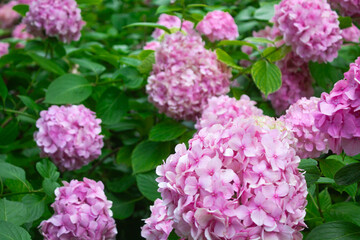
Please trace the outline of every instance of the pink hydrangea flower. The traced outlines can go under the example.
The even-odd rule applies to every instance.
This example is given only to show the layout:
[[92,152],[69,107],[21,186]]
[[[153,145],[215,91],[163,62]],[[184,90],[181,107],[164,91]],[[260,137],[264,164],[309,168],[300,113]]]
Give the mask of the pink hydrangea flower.
[[167,240],[173,228],[172,227],[172,223],[173,223],[169,218],[168,220],[167,210],[161,199],[156,199],[153,206],[150,207],[151,212],[151,216],[147,219],[145,219],[145,225],[142,227],[141,236],[145,238],[145,239],[154,240]]
[[359,43],[360,35],[360,29],[356,27],[353,23],[352,27],[347,28],[342,30],[342,36],[345,41],[356,42],[354,43]]
[[74,170],[82,167],[100,156],[103,145],[103,136],[100,135],[101,129],[101,120],[95,118],[95,113],[88,109],[82,105],[73,105],[71,106],[52,106],[46,111],[41,111],[40,115],[41,117],[37,120],[36,125],[39,131],[35,132],[34,137],[37,144],[40,148],[43,156],[49,156],[62,171],[69,170]]
[[294,103],[298,100],[303,97],[310,97],[313,95],[312,80],[308,66],[309,65],[305,62],[298,56],[291,51],[282,61],[276,62],[281,71],[282,75],[282,85],[280,89],[274,93],[269,94],[268,98],[276,111],[277,114],[279,115],[285,111],[290,105]]
[[27,31],[33,35],[39,37],[43,37],[48,36],[52,37],[57,36],[63,42],[68,43],[79,40],[81,35],[81,30],[85,23],[82,19],[81,14],[81,10],[79,9],[75,0],[33,0],[27,13],[23,21],[27,26]]
[[9,50],[9,45],[10,47],[9,43],[0,42],[0,57],[2,57],[4,55],[8,54]]
[[205,127],[210,127],[216,124],[226,125],[230,121],[236,118],[247,118],[253,116],[259,116],[263,115],[263,111],[255,106],[256,102],[251,100],[247,95],[242,95],[240,99],[237,100],[226,95],[216,97],[211,97],[208,101],[207,105],[202,112],[201,118],[197,122],[195,128],[199,130]]
[[360,23],[359,16],[360,18],[360,0],[329,0],[329,2],[333,8],[340,10],[341,14],[344,16],[349,16],[353,18],[353,20],[354,20]]
[[42,235],[44,236],[45,240],[59,240],[57,239],[68,240],[78,239],[87,240],[114,240],[117,233],[115,221],[112,217],[112,212],[111,210],[112,202],[108,200],[104,192],[104,186],[101,181],[97,182],[86,178],[81,181],[73,180],[69,183],[63,181],[64,186],[56,189],[55,192],[56,197],[55,202],[51,205],[55,213],[49,220],[42,221],[39,227]]
[[297,155],[301,158],[315,158],[319,157],[323,153],[327,153],[328,149],[328,136],[324,133],[319,130],[315,125],[315,114],[318,110],[318,104],[321,99],[314,97],[309,98],[311,99],[302,98],[294,104],[287,110],[285,115],[280,118],[287,124],[297,140],[296,148],[297,150]]
[[360,153],[360,86],[360,57],[354,63],[350,64],[350,70],[344,74],[344,80],[341,80],[336,83],[330,93],[322,93],[320,102],[318,103],[319,111],[315,116],[315,123],[317,128],[330,135],[329,140],[330,149],[339,155],[343,149],[347,155],[353,156]]
[[[181,19],[176,16],[165,14],[161,14],[157,23],[166,27],[170,29],[173,28],[180,28],[181,24]],[[186,33],[190,33],[190,34],[194,31],[193,29],[194,25],[192,22],[188,21],[183,21],[182,30],[183,31]],[[156,39],[160,38],[165,32],[163,31],[165,30],[159,29],[158,28],[152,33],[152,37]]]
[[239,35],[237,26],[233,18],[229,13],[218,10],[208,13],[204,18],[204,19],[199,22],[196,28],[199,32],[207,37],[211,42],[222,40],[235,40]]
[[152,42],[147,42],[143,49],[146,50],[154,50],[154,51],[160,46],[160,42],[158,41],[150,41]]
[[[14,29],[12,33],[12,37],[17,38],[15,39],[20,39],[25,40],[32,39],[35,37],[26,31],[26,25],[24,23],[20,23],[22,24],[17,25]],[[21,43],[18,43],[17,46],[18,48],[22,48],[25,46]]]
[[0,28],[2,28],[4,29],[12,27],[15,23],[20,17],[20,15],[12,9],[14,6],[18,4],[18,1],[16,1],[12,0],[5,4],[1,4],[0,7]]
[[185,239],[267,239],[296,240],[302,239],[301,230],[306,226],[304,222],[307,191],[306,184],[303,174],[297,169],[300,160],[290,143],[292,140],[288,138],[288,131],[279,129],[275,120],[268,117],[238,118],[224,126],[217,124],[209,128],[205,127],[189,142],[189,149],[183,144],[176,145],[175,154],[170,155],[164,164],[158,167],[156,171],[159,176],[157,179],[163,202],[167,209],[168,219],[173,221],[173,227],[177,235]]
[[292,50],[305,61],[330,62],[337,56],[342,43],[341,31],[339,25],[338,16],[336,12],[332,10],[326,0],[284,0],[275,6],[275,15],[273,19],[275,25],[283,34],[286,44],[292,46]]
[[156,63],[154,64],[152,72],[148,79],[148,83],[146,86],[146,90],[149,96],[148,99],[158,108],[161,113],[164,113],[170,117],[177,119],[195,120],[200,114],[208,99],[213,96],[225,95],[229,90],[231,71],[226,65],[218,61],[215,53],[204,48],[204,43],[199,35],[188,35],[186,36],[179,32],[169,35],[166,35],[160,46],[156,51]]

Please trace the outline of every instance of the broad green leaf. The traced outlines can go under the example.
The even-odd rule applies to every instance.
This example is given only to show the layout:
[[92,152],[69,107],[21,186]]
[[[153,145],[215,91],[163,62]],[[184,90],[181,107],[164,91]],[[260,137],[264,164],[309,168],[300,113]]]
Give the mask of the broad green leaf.
[[166,159],[170,152],[169,142],[158,142],[144,141],[136,146],[132,154],[132,162],[133,170],[134,174],[148,171],[153,169],[157,166],[162,163],[162,161]]
[[313,184],[319,179],[320,175],[320,171],[317,166],[317,161],[313,159],[302,159],[298,167],[300,169],[305,171],[305,177],[307,184],[308,187]]
[[307,240],[356,240],[360,239],[360,227],[357,226],[349,222],[343,221],[337,221],[335,222],[331,222],[325,223],[313,229],[308,235],[306,239]]
[[231,67],[235,69],[241,70],[244,69],[236,64],[235,63],[234,59],[223,50],[219,48],[217,48],[216,51],[217,59],[222,62]]
[[41,107],[37,104],[36,104],[34,100],[33,100],[27,96],[18,95],[17,97],[19,97],[22,102],[23,102],[26,107],[32,110],[36,113],[40,113],[38,112],[41,111]]
[[133,23],[125,26],[122,28],[135,27],[146,27],[157,28],[161,29],[170,34],[171,34],[171,31],[166,27],[162,25],[154,23],[146,22],[140,22],[138,23]]
[[257,61],[252,67],[251,70],[251,74],[257,87],[259,88],[261,92],[267,95],[276,91],[280,88],[282,83],[281,78],[281,72],[279,68],[274,64],[267,62],[269,61],[263,60],[259,60],[261,61]]
[[13,10],[20,14],[23,18],[29,10],[29,5],[25,4],[17,4],[19,5],[15,5],[13,8]]
[[204,7],[210,7],[208,5],[204,4],[189,4],[185,7],[188,8]]
[[152,141],[170,141],[176,139],[187,131],[187,128],[183,125],[174,121],[166,121],[156,125],[152,128],[150,132],[149,139]]
[[14,142],[18,136],[19,132],[19,124],[14,120],[9,123],[9,124],[2,128],[0,126],[0,137],[1,135],[0,141],[0,145],[8,145]]
[[270,2],[272,3],[263,3],[260,8],[255,10],[254,14],[254,18],[260,20],[268,21],[272,19],[274,15],[274,8],[275,2]]
[[120,193],[125,191],[137,181],[133,175],[126,175],[119,179],[114,179],[110,181],[106,182],[106,185],[109,190],[116,193]]
[[131,216],[134,211],[135,205],[135,204],[134,200],[130,199],[120,198],[116,197],[112,194],[107,194],[108,199],[112,201],[113,203],[111,209],[113,213],[113,217],[120,220],[125,219]]
[[21,227],[15,225],[9,222],[4,221],[0,221],[0,239],[3,240],[31,240],[31,237],[27,231]]
[[155,54],[156,53],[152,52],[144,59],[138,67],[139,72],[143,74],[148,74],[152,71],[153,65],[154,63],[155,65]]
[[343,167],[339,170],[336,173],[334,177],[336,184],[341,185],[349,185],[358,182],[360,179],[360,163],[352,163]]
[[328,63],[322,63],[310,62],[309,65],[310,72],[312,76],[318,85],[327,91],[331,90],[334,83],[336,82],[343,77],[341,71],[330,64]]
[[56,74],[61,75],[65,74],[64,70],[57,64],[51,60],[48,59],[38,55],[34,53],[28,53],[29,56],[37,63],[43,68],[48,71],[52,72]]
[[57,168],[52,162],[47,159],[43,159],[41,162],[37,162],[36,164],[36,168],[40,175],[44,178],[48,178],[54,181],[55,181],[59,178],[60,174],[57,170]]
[[121,63],[126,65],[134,67],[138,67],[142,62],[138,59],[130,57],[121,57],[119,60]]
[[154,180],[158,177],[154,171],[152,171],[150,172],[138,174],[136,176],[137,185],[141,193],[147,198],[152,201],[155,201],[156,199],[161,197],[160,193],[156,190],[158,190],[158,183]]
[[220,41],[217,45],[218,46],[247,46],[251,47],[256,50],[257,48],[257,46],[256,45],[245,41],[237,40],[224,40]]
[[56,181],[54,181],[48,178],[45,178],[42,183],[42,185],[43,189],[46,194],[47,195],[52,199],[56,198],[55,197],[55,193],[54,192],[56,188],[60,187],[60,183],[59,185]]
[[330,208],[332,203],[331,202],[331,197],[329,193],[327,188],[324,189],[324,190],[320,192],[319,197],[320,207],[322,211],[325,211]]
[[78,75],[70,74],[66,74],[56,79],[50,84],[45,96],[45,102],[52,104],[76,104],[80,103],[86,99],[91,95],[92,91],[92,87],[90,83],[84,78]]
[[339,203],[335,204],[326,212],[325,217],[328,221],[336,221],[345,220],[357,225],[360,226],[360,206],[358,203],[350,202],[341,202],[343,203]]
[[31,222],[36,220],[40,218],[43,214],[45,210],[45,199],[37,195],[33,194],[31,195],[26,195],[22,198],[22,202],[27,209],[27,218],[26,216],[27,222]]
[[26,180],[25,175],[25,171],[21,168],[5,162],[0,162],[0,177],[7,179],[20,180],[18,181],[25,182]]
[[[132,67],[125,67],[121,68],[114,73],[114,78],[116,79],[120,77],[124,82],[125,86],[131,89],[135,89],[140,88],[144,80],[144,79],[140,74],[138,70]],[[139,68],[141,65],[138,67]]]
[[282,59],[291,51],[291,47],[285,46],[283,46],[279,48],[273,47],[269,47],[265,49],[262,53],[263,56],[267,59],[272,62],[278,61]]
[[122,163],[131,166],[131,158],[132,152],[134,148],[133,146],[123,146],[118,152],[116,159],[116,161],[118,164]]
[[334,159],[328,157],[327,159],[319,159],[319,165],[322,172],[325,177],[334,178],[335,173],[346,164],[343,163],[338,160]]
[[4,81],[0,75],[0,95],[4,101],[8,95],[8,91],[7,86],[6,86]]
[[248,37],[243,40],[245,41],[252,42],[256,44],[272,44],[273,46],[274,42],[266,38],[256,37]]
[[81,67],[89,70],[95,73],[96,74],[100,74],[106,70],[106,69],[103,65],[90,61],[86,59],[80,59],[72,58],[71,60],[72,62],[77,64]]
[[178,11],[180,11],[183,9],[180,7],[172,6],[162,5],[160,6],[159,6],[155,13],[156,15],[164,13],[170,13]]
[[181,238],[178,236],[177,235],[175,232],[176,231],[172,231],[168,237],[168,240],[178,240]]
[[128,99],[124,93],[117,88],[113,87],[110,87],[103,93],[101,97],[96,106],[96,110],[97,116],[101,119],[103,124],[109,124],[107,125],[114,124],[120,122],[121,118],[125,115],[128,110]]
[[[7,188],[8,191],[12,193],[27,192],[33,190],[32,186],[27,180],[25,181],[16,180],[12,179],[6,179],[4,183],[4,184]],[[24,195],[19,194],[19,195],[12,196],[12,200],[16,201],[20,201]]]
[[26,222],[28,222],[27,218],[28,214],[27,209],[24,204],[20,202],[10,201],[9,201],[5,199],[0,199],[0,220],[3,221],[10,222],[16,225],[21,225]]
[[93,5],[97,5],[101,3],[102,3],[103,0],[77,0],[75,1],[79,4]]
[[345,16],[347,17],[339,16],[338,21],[339,19],[340,25],[339,23],[340,29],[344,29],[348,28],[352,26],[352,21],[351,17]]

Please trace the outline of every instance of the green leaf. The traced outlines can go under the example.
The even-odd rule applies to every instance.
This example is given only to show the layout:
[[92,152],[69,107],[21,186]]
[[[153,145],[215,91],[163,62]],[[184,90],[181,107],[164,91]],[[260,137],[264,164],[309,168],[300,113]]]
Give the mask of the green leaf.
[[0,177],[7,179],[11,179],[18,180],[22,182],[25,182],[26,180],[25,175],[25,171],[21,168],[5,162],[0,162]]
[[360,179],[360,163],[352,163],[343,167],[339,170],[336,173],[334,177],[336,184],[341,185],[349,185],[358,182]]
[[148,171],[153,169],[157,166],[162,163],[163,160],[169,155],[170,151],[170,147],[168,142],[158,142],[144,141],[136,146],[132,154],[132,162],[133,170],[134,174]]
[[272,44],[273,46],[274,42],[266,38],[256,37],[248,37],[243,40],[245,41],[252,42],[256,44]]
[[100,74],[106,70],[106,69],[103,65],[90,61],[86,59],[80,59],[72,58],[71,60],[72,62],[77,64],[81,67],[89,70],[95,73],[96,74]]
[[154,23],[146,22],[139,22],[137,23],[133,23],[125,26],[122,28],[135,27],[148,27],[157,28],[161,29],[170,34],[171,34],[171,31],[166,27],[162,25]]
[[31,238],[29,234],[26,230],[21,227],[15,225],[11,223],[3,221],[0,221],[0,239],[3,240],[31,240]]
[[319,196],[320,208],[323,210],[321,211],[325,211],[330,208],[332,203],[331,202],[331,197],[329,193],[327,188],[324,189],[324,190],[320,192]]
[[351,17],[345,16],[347,17],[339,16],[338,21],[339,19],[340,25],[339,23],[340,29],[344,29],[348,28],[352,26],[352,21]]
[[186,6],[186,8],[190,8],[203,7],[210,7],[208,5],[204,4],[190,4]]
[[325,216],[327,221],[336,221],[345,220],[357,225],[360,226],[360,206],[358,203],[350,202],[344,202],[336,204],[335,204],[326,212]]
[[282,59],[291,51],[291,47],[285,46],[281,47],[279,49],[275,47],[269,47],[265,49],[262,53],[263,56],[267,59],[272,62],[278,61]]
[[32,110],[36,113],[37,113],[38,115],[39,111],[41,111],[41,107],[37,104],[36,104],[34,100],[33,100],[27,96],[17,95],[24,104],[27,107]]
[[42,186],[45,193],[52,199],[56,198],[55,197],[55,193],[54,192],[56,188],[61,187],[59,186],[61,185],[56,182],[48,178],[44,178],[43,183],[42,181]]
[[93,5],[97,5],[103,2],[101,1],[103,0],[77,0],[75,1],[79,4]]
[[267,21],[271,20],[273,17],[275,12],[274,9],[275,2],[271,2],[273,3],[263,3],[260,8],[255,10],[254,14],[254,18],[258,20],[262,20]]
[[331,222],[325,223],[313,229],[308,235],[306,239],[307,240],[341,240],[356,240],[360,239],[360,227],[357,226],[349,222],[341,221],[337,221],[335,222]]
[[116,159],[116,161],[118,164],[123,163],[127,165],[131,166],[131,158],[132,152],[134,148],[133,146],[123,146],[118,152]]
[[154,63],[155,65],[155,52],[152,52],[145,58],[137,68],[140,73],[144,74],[148,74],[152,71],[153,65]]
[[317,161],[313,159],[302,159],[298,167],[298,168],[303,170],[306,172],[305,175],[306,182],[308,187],[316,182],[320,177],[320,171],[317,166]]
[[311,75],[315,80],[318,85],[327,91],[331,90],[334,83],[338,81],[338,80],[342,78],[342,74],[340,70],[332,66],[331,64],[327,63],[323,63],[309,62],[309,67]]
[[334,159],[328,157],[327,159],[319,159],[319,165],[322,172],[325,177],[334,178],[335,173],[346,164],[343,163],[338,160]]
[[236,64],[235,63],[234,59],[224,51],[221,49],[217,48],[216,51],[217,59],[227,65],[235,69],[241,70],[244,69]]
[[99,118],[101,118],[103,124],[109,124],[107,125],[114,124],[120,122],[121,118],[125,115],[128,110],[128,99],[124,93],[117,88],[115,87],[110,87],[103,93],[101,97],[96,106],[96,112]]
[[261,61],[257,61],[252,67],[251,70],[251,74],[257,87],[259,88],[261,92],[267,95],[276,91],[280,88],[282,83],[281,78],[281,72],[279,68],[274,64],[267,62],[269,61],[263,60],[259,60]]
[[176,139],[187,131],[187,128],[183,125],[174,121],[166,121],[156,125],[152,128],[150,132],[149,139],[152,141],[170,141]]
[[43,159],[41,162],[37,162],[36,164],[36,168],[40,175],[44,178],[48,178],[54,181],[55,181],[59,178],[60,174],[57,170],[57,168],[52,162],[47,159]]
[[57,64],[51,60],[48,59],[38,55],[34,53],[28,53],[29,56],[37,63],[43,68],[48,71],[56,74],[61,75],[65,74],[64,70]]
[[116,179],[106,182],[106,185],[109,190],[116,193],[120,193],[125,191],[137,181],[133,175],[126,175],[119,179]]
[[26,222],[28,222],[27,220],[28,212],[27,214],[27,209],[24,204],[20,202],[10,201],[9,201],[5,199],[0,199],[0,220],[13,223],[13,224],[17,225],[21,225]]
[[178,240],[181,238],[178,236],[177,235],[175,232],[176,231],[172,231],[168,237],[168,240]]
[[70,74],[66,74],[56,79],[50,84],[45,96],[45,102],[52,104],[77,104],[87,99],[91,95],[92,91],[92,87],[90,83],[84,78],[78,75]]
[[157,191],[158,187],[158,183],[154,180],[158,177],[154,171],[153,171],[145,173],[137,174],[136,177],[137,184],[140,191],[145,197],[152,201],[155,201],[156,199],[161,197],[160,193]]
[[13,8],[13,10],[20,14],[23,18],[29,10],[29,5],[25,4],[17,4],[19,5],[15,5]]
[[172,6],[162,5],[160,6],[159,6],[155,13],[156,15],[164,13],[170,13],[178,11],[180,11],[183,9],[180,7]]
[[243,45],[251,47],[256,50],[257,48],[257,46],[256,45],[245,41],[235,40],[224,40],[220,41],[217,45],[218,46],[245,46]]
[[0,75],[0,95],[4,101],[8,95],[8,91],[7,86],[6,86],[4,81]]
[[120,220],[125,219],[131,216],[134,211],[135,206],[135,202],[131,199],[125,199],[116,197],[112,194],[107,194],[108,199],[112,201],[113,203],[111,209],[113,213],[113,217]]
[[[140,88],[143,82],[144,78],[140,75],[138,70],[132,67],[124,67],[122,68],[121,68],[114,73],[114,78],[116,79],[120,77],[122,79],[123,79],[125,86],[131,89],[135,89]],[[138,67],[139,68],[141,65]]]
[[40,218],[43,214],[45,210],[45,203],[44,198],[34,194],[30,195],[26,195],[22,198],[22,202],[27,209],[27,218],[26,216],[27,222],[31,222],[36,220]]
[[118,60],[122,63],[126,65],[134,67],[138,67],[141,63],[142,62],[138,59],[130,57],[122,57]]
[[0,145],[8,145],[14,142],[16,139],[19,133],[19,124],[15,121],[11,121],[10,124],[9,124],[2,128],[0,126],[0,137],[1,135],[0,141]]

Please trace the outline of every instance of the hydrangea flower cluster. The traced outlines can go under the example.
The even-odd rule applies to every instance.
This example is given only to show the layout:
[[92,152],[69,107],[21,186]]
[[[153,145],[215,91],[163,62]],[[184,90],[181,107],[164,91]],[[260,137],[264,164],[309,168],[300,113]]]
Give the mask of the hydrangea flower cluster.
[[8,54],[10,44],[9,46],[9,43],[0,42],[0,57],[2,57],[4,55]]
[[157,168],[159,187],[162,196],[163,202],[167,209],[168,219],[173,220],[173,227],[177,235],[185,239],[270,239],[295,240],[302,239],[301,230],[305,227],[304,220],[307,190],[304,175],[297,170],[300,159],[296,154],[295,149],[290,145],[291,139],[288,138],[288,132],[279,130],[278,125],[274,119],[269,121],[270,117],[257,117],[244,119],[238,118],[224,126],[217,124],[209,128],[205,127],[189,142],[188,151],[183,143],[175,147],[175,154],[170,155],[164,164]]
[[152,50],[156,51],[156,49],[160,46],[160,42],[158,41],[149,41],[151,42],[147,42],[143,49],[146,50]]
[[20,18],[20,16],[17,12],[12,9],[14,6],[18,4],[18,2],[13,0],[9,2],[0,6],[0,28],[4,29],[12,27],[16,21]]
[[199,32],[207,37],[212,42],[216,41],[225,40],[235,40],[239,35],[237,26],[233,18],[229,13],[218,10],[214,10],[216,11],[209,12],[198,24],[196,28]]
[[[25,40],[32,39],[35,37],[26,31],[26,25],[24,23],[20,23],[22,24],[17,25],[14,29],[12,33],[12,37],[17,38],[15,39],[20,39]],[[17,47],[22,48],[25,46],[21,43],[19,43],[18,42]]]
[[359,43],[360,35],[360,29],[356,26],[354,24],[350,27],[342,30],[342,36],[345,41],[356,42],[354,43]]
[[285,58],[277,63],[278,67],[280,68],[282,75],[282,85],[280,89],[274,93],[269,94],[268,98],[276,111],[276,113],[280,115],[282,113],[292,104],[298,100],[303,97],[310,97],[313,95],[312,80],[308,66],[309,65],[305,62],[298,56],[291,51]]
[[[352,20],[355,20],[360,17],[360,0],[329,0],[329,2],[333,8],[340,10],[341,14],[344,16],[349,16],[355,19]],[[356,20],[359,22],[360,22],[360,20]]]
[[283,33],[284,39],[287,45],[291,45],[294,52],[298,55],[305,61],[329,62],[336,58],[342,43],[341,31],[339,25],[338,16],[336,12],[332,10],[326,0],[284,0],[275,6],[275,15],[273,19],[275,25]]
[[330,149],[339,155],[343,149],[347,155],[353,156],[360,153],[360,121],[358,120],[360,116],[360,56],[354,63],[350,64],[350,70],[344,74],[344,79],[337,82],[332,90],[329,94],[324,92],[321,96],[321,99],[318,105],[319,111],[315,116],[315,126],[322,131],[330,135],[329,141]]
[[33,0],[31,4],[30,3],[30,8],[23,20],[27,27],[27,31],[33,35],[39,37],[43,37],[48,36],[52,37],[57,36],[62,42],[67,43],[79,40],[81,35],[81,30],[85,23],[82,19],[81,14],[81,10],[79,9],[75,0]]
[[311,97],[310,99],[302,98],[292,105],[281,118],[289,127],[289,129],[293,132],[294,136],[297,140],[296,148],[297,150],[297,155],[301,158],[315,158],[319,157],[322,153],[326,153],[328,150],[328,136],[324,133],[319,130],[315,125],[315,118],[314,114],[317,112],[318,106],[320,99],[315,97]]
[[145,239],[160,240],[167,240],[170,234],[173,229],[172,227],[173,221],[169,219],[167,214],[167,210],[161,199],[156,199],[153,206],[150,207],[151,212],[151,216],[147,219],[145,221],[145,225],[142,227],[141,236],[145,238]]
[[[165,14],[161,14],[157,23],[166,27],[170,29],[173,28],[179,28],[180,30],[181,24],[181,19],[176,16]],[[188,21],[183,21],[183,24],[181,29],[186,33],[191,33],[195,31],[193,29],[194,25],[192,22]],[[156,39],[160,38],[165,32],[164,30],[160,29],[157,28],[152,34],[152,37]]]
[[148,79],[148,83],[146,86],[146,90],[149,95],[148,99],[163,113],[175,119],[197,120],[204,106],[207,104],[208,98],[226,94],[229,90],[231,71],[226,65],[218,61],[215,53],[204,48],[204,43],[199,35],[184,35],[180,32],[169,35],[166,35],[160,46],[156,52],[156,63],[154,64],[152,72]]
[[259,116],[263,115],[263,111],[255,106],[256,102],[251,100],[247,95],[242,95],[240,99],[237,100],[226,95],[216,97],[211,97],[208,101],[207,105],[202,112],[201,118],[196,122],[195,128],[199,130],[205,127],[210,127],[216,124],[226,125],[230,121],[236,118],[247,118],[253,116]]
[[104,191],[104,186],[101,181],[97,182],[86,178],[81,181],[73,180],[69,183],[63,182],[64,186],[56,189],[55,192],[56,197],[55,202],[51,205],[55,212],[53,216],[49,219],[41,222],[40,226],[40,231],[46,240],[55,240],[59,239],[68,240],[74,239],[91,240],[114,240],[117,233],[115,221],[112,217],[112,212],[111,210],[112,202],[107,200]]
[[95,113],[88,109],[82,105],[74,105],[70,106],[52,106],[46,111],[41,111],[40,115],[41,117],[37,120],[36,125],[39,131],[34,134],[35,141],[40,148],[43,156],[49,156],[61,171],[78,169],[100,156],[103,145],[103,136],[100,135],[101,129],[101,120],[95,118]]

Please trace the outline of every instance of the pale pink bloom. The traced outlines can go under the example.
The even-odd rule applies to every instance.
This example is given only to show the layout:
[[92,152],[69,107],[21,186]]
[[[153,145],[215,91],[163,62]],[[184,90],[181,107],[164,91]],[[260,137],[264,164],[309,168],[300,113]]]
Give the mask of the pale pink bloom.
[[332,10],[326,0],[282,0],[279,5],[275,5],[275,15],[273,19],[275,26],[283,33],[285,44],[292,46],[292,50],[305,61],[330,62],[337,56],[342,43],[341,31],[339,25],[338,16],[336,12]]
[[345,41],[356,42],[354,43],[359,43],[360,35],[360,29],[355,26],[354,24],[350,27],[342,30],[342,36]]
[[17,12],[12,9],[15,5],[19,4],[18,1],[12,0],[5,4],[1,4],[0,7],[0,28],[2,28],[4,29],[12,27],[15,23],[20,17],[20,16]]
[[100,156],[103,145],[103,137],[101,134],[101,125],[100,127],[101,120],[96,118],[94,112],[82,105],[73,105],[69,106],[52,106],[46,111],[40,111],[40,117],[36,123],[36,127],[40,130],[34,133],[34,139],[41,150],[43,156],[47,156],[51,158],[55,164],[59,167],[61,171],[78,169]]
[[146,50],[154,50],[154,51],[160,46],[160,42],[158,41],[150,41],[152,42],[147,42],[143,49]]
[[39,229],[45,240],[71,240],[75,239],[90,240],[114,240],[117,233],[115,221],[112,217],[113,214],[111,210],[112,202],[108,200],[104,192],[104,186],[101,181],[97,182],[84,177],[83,181],[73,180],[70,183],[63,181],[64,186],[56,189],[55,192],[56,197],[55,202],[51,205],[54,210],[54,215],[47,220],[41,222]]
[[156,50],[155,54],[156,58],[156,62],[153,66],[153,70],[148,79],[148,83],[146,86],[146,90],[149,96],[148,100],[158,108],[160,113],[164,113],[170,117],[177,119],[195,120],[199,117],[203,107],[207,104],[208,98],[226,94],[229,90],[231,71],[226,65],[217,60],[216,54],[210,50],[205,49],[204,43],[199,35],[184,35],[180,32],[169,35],[165,35],[164,39]]
[[[35,38],[34,37],[34,36],[27,32],[26,29],[26,25],[23,23],[21,23],[15,27],[12,33],[12,36],[17,39],[26,40]],[[22,43],[18,43],[17,46],[19,48],[23,48],[24,46]]]
[[4,55],[8,54],[9,50],[9,45],[10,47],[9,43],[0,42],[0,57],[2,57]]
[[[176,16],[165,14],[161,14],[157,23],[166,27],[169,29],[173,28],[177,28],[180,29],[181,23],[181,19]],[[185,32],[186,33],[191,33],[195,30],[193,30],[194,25],[192,22],[184,20],[183,22],[181,30]],[[152,37],[156,39],[160,38],[165,32],[163,31],[165,30],[159,29],[158,28],[152,33]]]
[[81,11],[77,4],[75,0],[33,0],[30,5],[30,8],[23,20],[27,27],[27,31],[33,35],[39,37],[58,37],[61,41],[65,43],[69,43],[72,41],[79,41],[81,34],[81,30],[85,23],[82,19],[81,15]]
[[329,2],[333,8],[340,10],[341,15],[345,16],[349,16],[353,18],[353,20],[359,22],[360,24],[359,16],[360,18],[360,0],[329,0]]
[[210,12],[200,21],[196,27],[199,32],[207,37],[212,42],[216,41],[225,40],[235,40],[239,35],[237,26],[232,16],[228,12],[224,12],[219,10],[214,11]]

